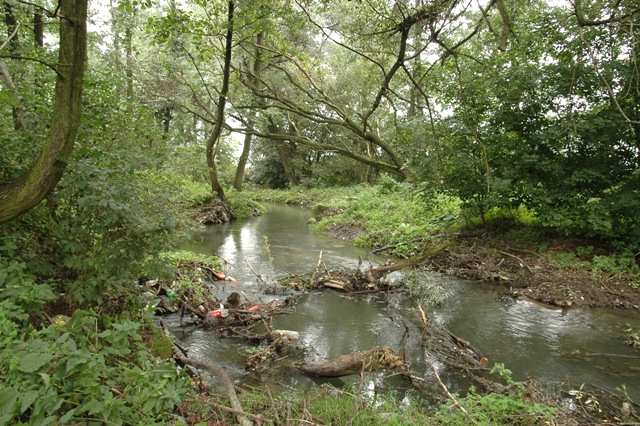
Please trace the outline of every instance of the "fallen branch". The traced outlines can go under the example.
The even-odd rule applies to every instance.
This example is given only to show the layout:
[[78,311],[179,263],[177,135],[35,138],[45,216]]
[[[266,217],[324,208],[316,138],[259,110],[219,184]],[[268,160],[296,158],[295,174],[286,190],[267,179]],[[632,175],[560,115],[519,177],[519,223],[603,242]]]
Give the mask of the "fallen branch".
[[497,252],[515,259],[519,261],[521,266],[526,268],[527,270],[530,274],[533,274],[533,272],[531,268],[519,257],[510,253],[501,250],[497,250]]
[[477,424],[473,418],[469,414],[467,411],[460,403],[455,397],[454,395],[450,393],[450,392],[446,386],[442,381],[434,365],[432,363],[431,367],[436,379],[447,395],[454,403],[454,407],[459,408],[462,413],[468,418],[471,423],[475,425]]
[[272,422],[272,420],[266,418],[260,415],[256,415],[222,405],[212,401],[208,401],[208,403],[221,410],[229,412],[237,415],[244,416],[251,418],[255,420],[260,423]]
[[225,370],[210,363],[189,358],[185,356],[176,355],[176,359],[185,364],[201,369],[203,369],[215,375],[220,378],[226,390],[233,409],[238,412],[236,416],[239,424],[242,426],[252,426],[252,422],[246,416],[234,388],[233,382]]

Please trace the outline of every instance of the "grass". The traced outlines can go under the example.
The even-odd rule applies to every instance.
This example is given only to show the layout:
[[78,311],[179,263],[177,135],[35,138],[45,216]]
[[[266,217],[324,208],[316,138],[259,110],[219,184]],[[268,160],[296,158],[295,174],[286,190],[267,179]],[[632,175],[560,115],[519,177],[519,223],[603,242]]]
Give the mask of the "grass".
[[[343,390],[324,387],[311,389],[305,393],[293,392],[271,392],[262,388],[256,388],[239,394],[244,411],[257,414],[268,420],[267,424],[313,424],[371,426],[397,426],[428,425],[432,426],[465,425],[472,423],[479,425],[542,425],[552,419],[555,411],[552,407],[526,400],[520,395],[487,394],[483,395],[472,393],[458,400],[468,414],[447,402],[441,405],[430,406],[420,400],[416,395],[408,394],[408,398],[400,398],[392,392],[377,394],[372,398],[359,396],[356,389]],[[218,417],[218,422],[226,424],[234,421],[231,414],[221,412],[211,413],[211,406],[202,400],[197,404],[190,404],[191,415],[198,411],[202,418]]]

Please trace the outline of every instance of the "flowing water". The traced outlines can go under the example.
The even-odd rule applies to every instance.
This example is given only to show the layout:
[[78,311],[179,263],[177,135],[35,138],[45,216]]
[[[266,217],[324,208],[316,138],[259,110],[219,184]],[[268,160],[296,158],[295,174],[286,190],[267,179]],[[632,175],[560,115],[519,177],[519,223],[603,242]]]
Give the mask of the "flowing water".
[[[569,381],[576,384],[587,383],[611,389],[624,385],[632,398],[640,399],[640,354],[624,344],[621,336],[626,324],[640,326],[638,313],[605,310],[579,309],[565,311],[503,296],[493,287],[434,274],[421,279],[440,284],[451,292],[440,307],[430,308],[430,317],[473,345],[492,361],[504,363],[519,380],[530,376],[545,382]],[[323,260],[328,266],[357,267],[359,258],[367,259],[367,251],[311,230],[307,224],[309,212],[291,207],[272,206],[264,216],[221,226],[212,226],[195,236],[189,245],[192,250],[217,254],[229,262],[229,272],[239,281],[220,283],[220,298],[233,291],[239,291],[252,301],[268,300],[261,292],[257,272],[268,282],[284,275],[310,272],[316,265],[319,253],[323,250]],[[417,371],[424,372],[424,355],[421,351],[417,334],[404,336],[405,325],[415,323],[416,313],[403,295],[396,293],[388,298],[381,296],[350,296],[331,291],[302,295],[292,313],[275,317],[273,327],[298,331],[302,342],[309,350],[306,357],[325,358],[384,345],[405,353]],[[175,321],[168,323],[193,356],[208,358],[226,367],[237,377],[244,376],[243,361],[247,355],[244,345],[232,339],[220,339],[212,331],[178,327]],[[310,383],[309,379],[294,374],[285,377],[289,385],[299,386]]]

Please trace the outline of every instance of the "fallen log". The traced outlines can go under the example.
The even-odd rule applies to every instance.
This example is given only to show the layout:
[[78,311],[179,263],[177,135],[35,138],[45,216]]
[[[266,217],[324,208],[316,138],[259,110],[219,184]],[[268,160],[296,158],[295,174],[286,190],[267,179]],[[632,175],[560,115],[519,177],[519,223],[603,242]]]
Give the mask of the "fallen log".
[[391,349],[386,347],[379,347],[361,352],[355,352],[343,355],[331,360],[324,360],[306,363],[298,366],[299,370],[308,375],[320,377],[339,377],[356,374],[362,371],[372,371],[385,368],[396,369],[407,369],[403,359]]

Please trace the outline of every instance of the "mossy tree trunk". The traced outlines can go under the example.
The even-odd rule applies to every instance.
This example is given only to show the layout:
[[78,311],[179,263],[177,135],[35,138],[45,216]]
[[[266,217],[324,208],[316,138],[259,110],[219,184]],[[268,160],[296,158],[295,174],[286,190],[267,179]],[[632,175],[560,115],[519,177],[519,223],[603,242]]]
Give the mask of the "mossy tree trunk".
[[57,67],[59,74],[56,81],[55,96],[49,133],[46,141],[38,156],[30,168],[17,180],[0,185],[0,224],[19,216],[35,206],[53,190],[63,174],[73,148],[75,138],[80,121],[82,90],[85,67],[87,43],[86,34],[87,0],[61,0],[60,5],[60,28],[60,39],[59,58]]

